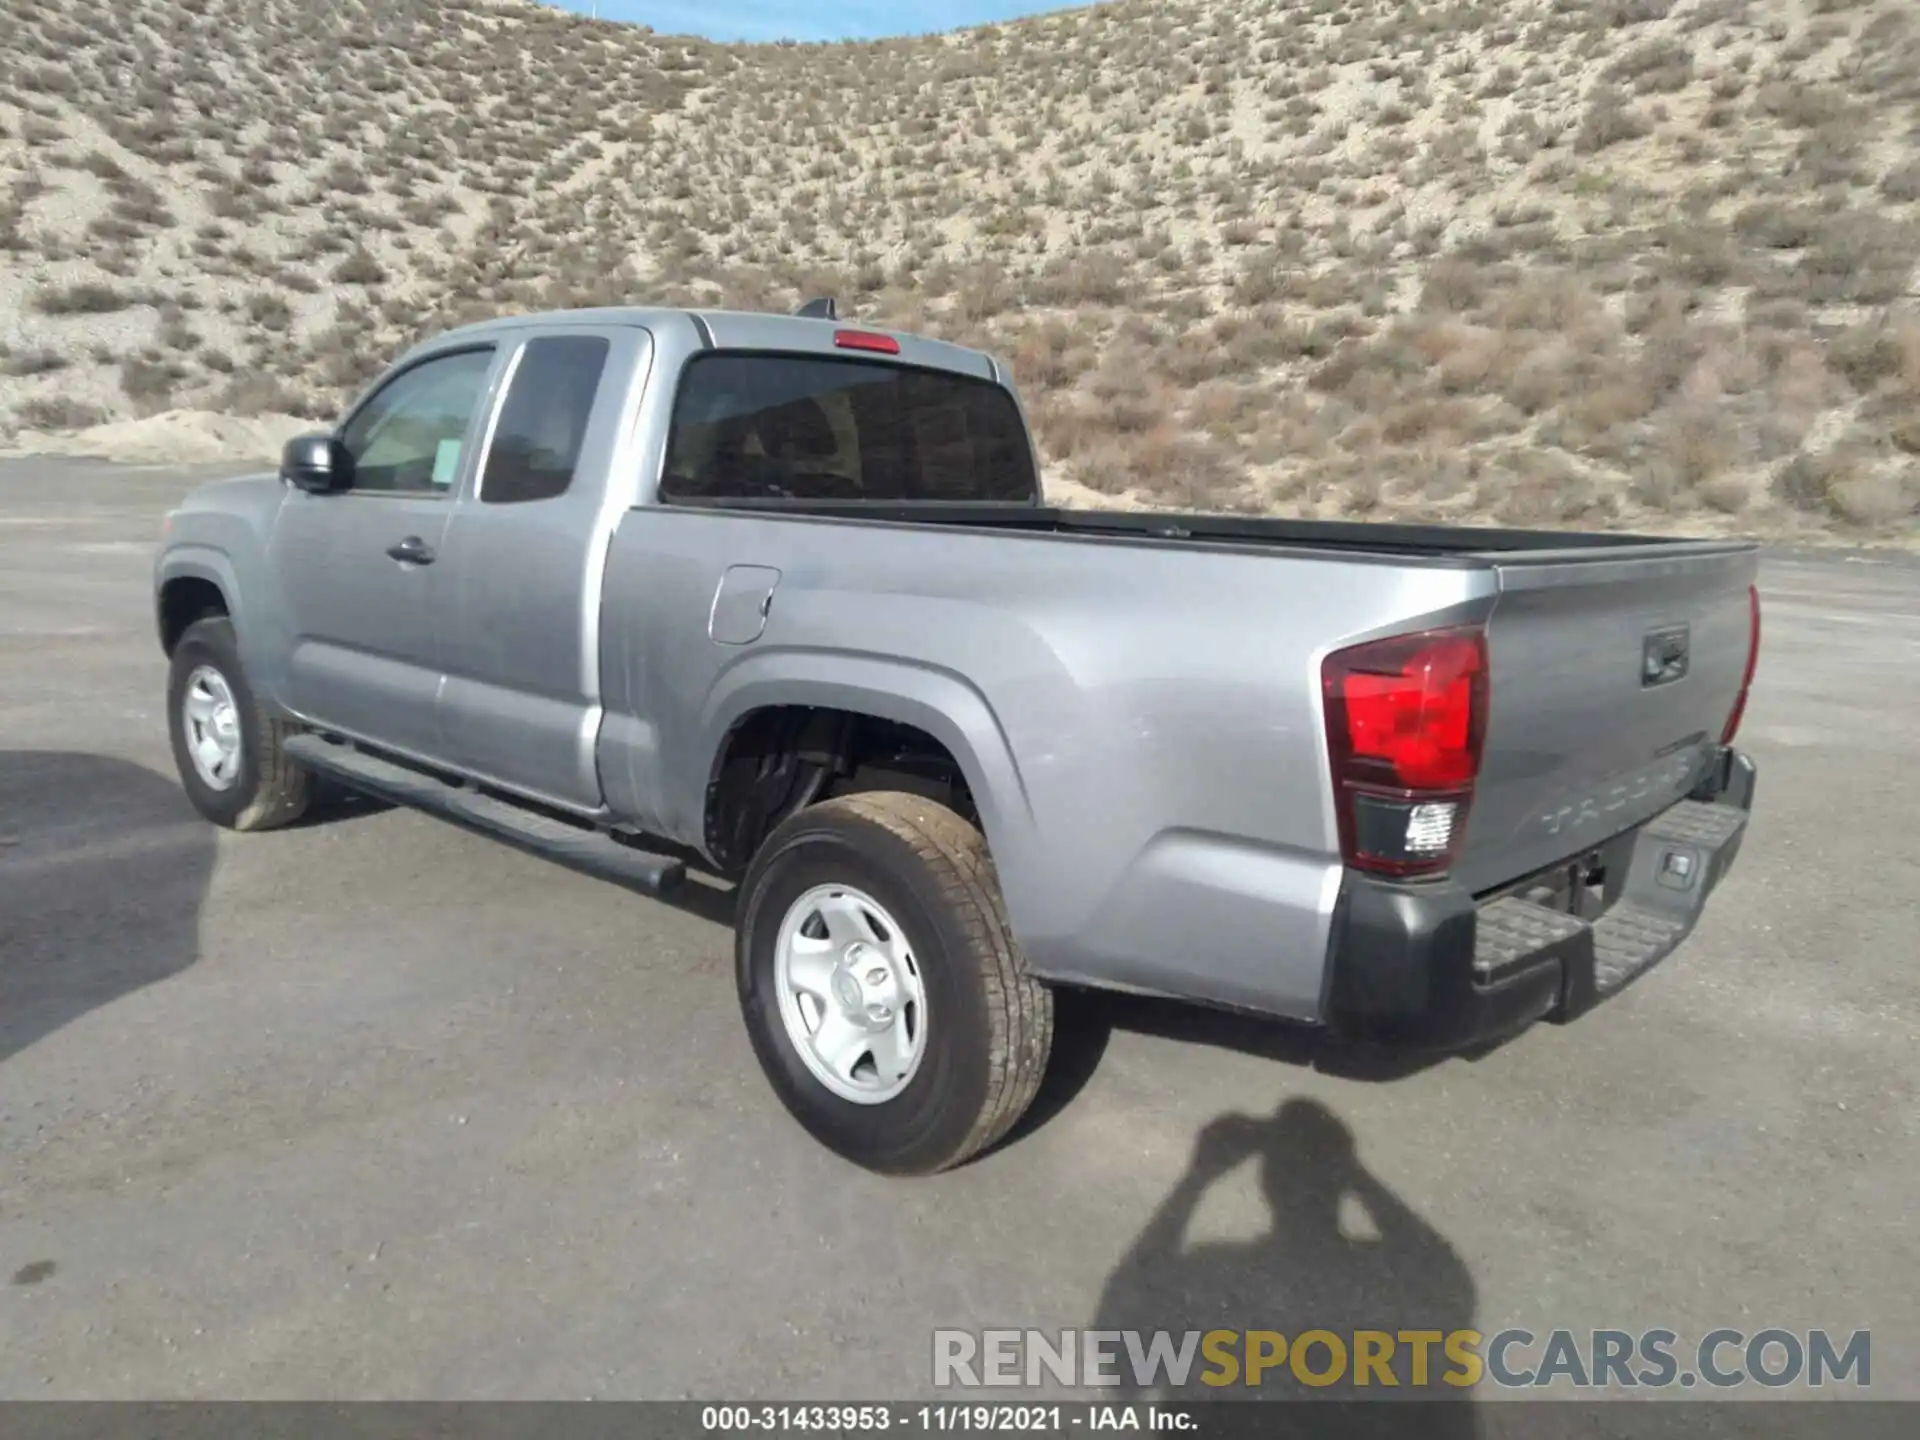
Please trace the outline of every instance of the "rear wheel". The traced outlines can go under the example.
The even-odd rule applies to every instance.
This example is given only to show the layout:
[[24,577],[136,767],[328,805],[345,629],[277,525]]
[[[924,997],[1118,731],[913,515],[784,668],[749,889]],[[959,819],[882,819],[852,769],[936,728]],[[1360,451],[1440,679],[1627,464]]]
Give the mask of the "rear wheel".
[[780,1099],[809,1132],[843,1157],[884,1174],[928,1174],[958,1165],[1001,1139],[1031,1104],[1046,1066],[1052,1032],[1052,995],[1028,974],[1009,932],[996,878],[980,832],[932,799],[877,791],[840,798],[801,811],[778,827],[762,846],[742,884],[735,962],[742,1011],[757,1057]]
[[200,814],[217,825],[241,831],[263,830],[290,823],[306,811],[312,791],[311,773],[284,755],[287,725],[259,704],[240,664],[237,644],[229,618],[218,616],[197,621],[182,634],[171,657],[168,704],[173,753],[184,789]]

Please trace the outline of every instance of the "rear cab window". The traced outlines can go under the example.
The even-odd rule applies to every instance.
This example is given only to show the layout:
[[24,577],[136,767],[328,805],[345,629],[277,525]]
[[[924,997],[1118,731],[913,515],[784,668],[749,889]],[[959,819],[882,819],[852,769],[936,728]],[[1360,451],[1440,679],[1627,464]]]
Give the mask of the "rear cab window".
[[562,497],[572,483],[610,350],[607,338],[590,335],[553,335],[530,339],[518,357],[479,480],[479,500],[488,505],[528,503]]
[[694,358],[682,369],[660,495],[668,501],[763,500],[989,503],[1032,503],[1039,494],[1031,448],[1016,402],[1004,386],[960,374],[893,363],[824,356],[714,351]]

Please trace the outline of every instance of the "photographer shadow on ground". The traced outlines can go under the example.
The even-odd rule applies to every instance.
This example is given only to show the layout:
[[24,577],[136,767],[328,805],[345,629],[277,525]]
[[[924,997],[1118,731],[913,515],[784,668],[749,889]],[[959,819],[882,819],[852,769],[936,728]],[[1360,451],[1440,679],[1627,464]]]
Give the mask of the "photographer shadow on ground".
[[1428,1050],[1345,1039],[1321,1027],[1154,997],[1063,987],[1055,991],[1054,1043],[1047,1071],[1036,1100],[1002,1144],[1014,1145],[1040,1130],[1074,1102],[1096,1074],[1115,1033],[1140,1034],[1239,1053],[1370,1085],[1398,1083],[1446,1062],[1476,1062],[1503,1046],[1511,1035],[1459,1050]]
[[[1243,1366],[1233,1385],[1202,1384],[1201,1376],[1221,1373],[1197,1348],[1184,1384],[1143,1389],[1124,1384],[1111,1398],[1199,1402],[1245,1400],[1432,1401],[1409,1407],[1393,1403],[1344,1405],[1337,1417],[1318,1404],[1285,1405],[1264,1413],[1259,1434],[1419,1435],[1444,1440],[1478,1435],[1477,1418],[1463,1391],[1439,1382],[1452,1366],[1438,1342],[1428,1349],[1428,1385],[1415,1390],[1410,1350],[1397,1341],[1391,1362],[1399,1388],[1351,1385],[1354,1332],[1453,1331],[1472,1328],[1477,1294],[1469,1270],[1448,1242],[1364,1166],[1347,1125],[1316,1099],[1294,1098],[1265,1119],[1232,1113],[1215,1120],[1200,1134],[1187,1171],[1110,1275],[1092,1328],[1141,1332],[1137,1344],[1147,1345],[1153,1332],[1233,1330],[1243,1337],[1230,1351]],[[1336,1334],[1349,1352],[1338,1384],[1302,1385],[1284,1363],[1266,1371],[1257,1387],[1245,1384],[1246,1331],[1280,1331],[1290,1346],[1297,1335],[1316,1328]],[[1208,1190],[1249,1160],[1256,1161],[1267,1215],[1265,1233],[1252,1240],[1188,1244],[1187,1232]],[[1331,1351],[1318,1343],[1308,1350],[1309,1374],[1331,1370]],[[1129,1370],[1124,1343],[1113,1347],[1123,1377]]]
[[216,860],[216,830],[195,814],[176,781],[122,759],[76,752],[0,750],[0,1063],[75,1019],[189,967],[198,956],[200,913]]

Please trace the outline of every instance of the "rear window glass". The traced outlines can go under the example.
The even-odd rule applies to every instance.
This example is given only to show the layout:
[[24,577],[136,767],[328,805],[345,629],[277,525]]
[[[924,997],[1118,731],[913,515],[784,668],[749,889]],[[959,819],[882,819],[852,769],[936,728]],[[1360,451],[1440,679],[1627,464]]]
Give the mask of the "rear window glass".
[[714,353],[690,360],[682,375],[661,494],[668,499],[792,499],[1004,503],[1033,501],[1038,490],[1027,436],[1011,394],[998,385],[945,372],[829,357]]
[[555,498],[565,493],[573,477],[610,347],[606,338],[587,336],[538,337],[526,343],[502,408],[480,484],[480,500],[486,504],[522,503]]

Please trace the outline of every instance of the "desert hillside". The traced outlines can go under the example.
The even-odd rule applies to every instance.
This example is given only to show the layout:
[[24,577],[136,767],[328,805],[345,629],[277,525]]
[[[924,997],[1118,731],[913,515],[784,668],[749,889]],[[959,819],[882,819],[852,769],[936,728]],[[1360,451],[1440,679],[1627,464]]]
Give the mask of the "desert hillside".
[[1908,0],[1131,0],[930,40],[837,46],[722,46],[582,19],[513,0],[0,0],[0,433],[59,431],[179,409],[324,416],[420,332],[501,310],[638,300],[781,308],[825,292],[866,318],[984,344],[1012,359],[1061,492],[1156,503],[1317,513],[1910,537],[1920,501],[1920,5]]

